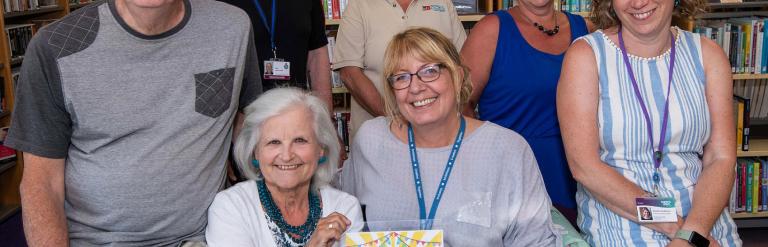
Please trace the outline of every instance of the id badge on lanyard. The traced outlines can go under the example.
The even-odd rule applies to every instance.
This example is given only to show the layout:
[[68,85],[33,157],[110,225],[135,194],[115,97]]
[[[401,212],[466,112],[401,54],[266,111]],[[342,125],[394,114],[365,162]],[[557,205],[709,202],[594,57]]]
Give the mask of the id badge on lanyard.
[[[660,170],[659,168],[662,163],[664,156],[663,149],[665,142],[669,109],[669,93],[671,90],[675,60],[676,50],[674,39],[674,34],[671,34],[670,40],[671,44],[671,55],[669,69],[669,77],[667,91],[662,120],[660,138],[658,145],[658,150],[651,150],[654,164],[653,179],[654,183],[652,196],[646,197],[637,197],[635,201],[638,222],[643,223],[670,222],[677,222],[678,218],[675,201],[673,197],[659,197],[659,186],[661,181]],[[645,121],[646,121],[649,143],[653,144],[652,122],[633,72],[624,43],[622,29],[623,28],[619,27],[618,37],[624,63],[628,74],[631,81],[636,98],[641,107]]]
[[290,62],[277,58],[272,58],[272,59],[264,61],[264,72],[263,77],[264,79],[281,80],[290,80]]
[[272,50],[273,56],[272,58],[264,61],[263,76],[264,79],[279,80],[290,80],[290,62],[277,57],[277,47],[275,41],[275,34],[276,2],[279,0],[273,0],[271,8],[271,23],[268,23],[265,12],[263,11],[259,2],[254,0],[253,3],[259,13],[265,28],[270,36],[270,46]]
[[641,197],[636,199],[636,203],[638,222],[643,223],[670,222],[677,222],[678,220],[675,204],[675,199],[670,197]]

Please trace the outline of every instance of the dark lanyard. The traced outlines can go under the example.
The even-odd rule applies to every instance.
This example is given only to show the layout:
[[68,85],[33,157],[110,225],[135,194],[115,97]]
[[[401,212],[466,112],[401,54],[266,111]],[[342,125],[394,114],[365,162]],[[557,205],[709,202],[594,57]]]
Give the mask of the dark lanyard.
[[275,36],[274,32],[275,28],[276,8],[276,2],[279,0],[272,0],[271,17],[272,20],[270,25],[267,21],[265,13],[262,9],[258,0],[252,0],[255,6],[260,15],[262,21],[267,31],[270,35],[270,46],[272,50],[274,58],[277,58],[276,53]]
[[[653,175],[654,185],[654,195],[658,197],[658,186],[660,182],[659,172],[659,168],[663,158],[663,149],[666,135],[669,109],[669,98],[673,77],[673,73],[676,51],[674,38],[674,34],[670,35],[671,47],[671,55],[669,67],[669,76],[666,99],[665,100],[664,110],[659,143],[656,151],[653,152],[654,164],[654,171]],[[636,98],[640,104],[647,126],[648,135],[651,145],[653,145],[653,136],[652,125],[650,117],[644,101],[640,93],[640,91],[628,58],[622,34],[622,26],[619,27],[618,36],[619,42],[623,57],[624,63],[629,74]],[[653,150],[653,146],[651,146],[652,152]]]
[[460,127],[455,139],[452,149],[434,199],[428,216],[427,216],[424,196],[423,192],[419,165],[412,126],[409,123],[408,130],[408,139],[413,172],[413,176],[415,181],[416,192],[420,211],[420,230],[430,230],[432,227],[436,212],[451,173],[457,155],[462,142],[465,129],[465,120],[463,116],[460,119]]

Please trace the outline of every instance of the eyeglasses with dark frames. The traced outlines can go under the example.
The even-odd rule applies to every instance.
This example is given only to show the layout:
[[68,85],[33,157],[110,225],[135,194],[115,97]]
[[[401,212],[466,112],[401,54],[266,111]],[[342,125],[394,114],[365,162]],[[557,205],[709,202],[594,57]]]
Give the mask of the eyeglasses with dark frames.
[[409,87],[413,79],[414,75],[419,78],[423,83],[432,82],[438,79],[441,73],[441,69],[446,67],[442,64],[428,64],[419,69],[416,73],[402,73],[393,75],[388,77],[387,80],[389,84],[393,89],[398,90],[405,89]]

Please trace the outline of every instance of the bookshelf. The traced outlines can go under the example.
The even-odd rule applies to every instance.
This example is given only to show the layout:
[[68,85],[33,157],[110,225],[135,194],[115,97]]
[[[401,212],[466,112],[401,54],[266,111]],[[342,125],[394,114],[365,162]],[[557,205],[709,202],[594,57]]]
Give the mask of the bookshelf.
[[[12,215],[20,210],[20,202],[19,185],[21,181],[23,166],[23,159],[21,159],[21,153],[17,153],[17,157],[15,161],[0,164],[0,222],[4,221],[7,217]],[[39,20],[44,20],[59,19],[69,13],[75,8],[81,7],[91,3],[76,4],[70,5],[69,0],[55,0],[55,6],[42,6],[38,8],[24,11],[5,12],[5,6],[0,5],[0,29],[5,30],[5,28],[11,25],[24,24],[31,24]],[[10,49],[9,38],[5,31],[0,32],[0,75],[2,78],[4,87],[0,89],[5,97],[6,105],[6,109],[0,113],[0,126],[6,126],[10,125],[11,111],[13,109],[14,97],[14,92],[12,74],[12,70],[21,65],[23,61],[22,57],[11,58]]]
[[[768,139],[761,139],[753,137],[764,134],[756,134],[755,127],[756,123],[761,121],[763,100],[762,91],[768,90],[765,86],[765,79],[768,79],[768,74],[733,73],[734,93],[752,99],[751,109],[756,109],[757,113],[750,118],[751,123],[749,145],[749,151],[743,151],[737,147],[736,154],[740,164],[736,166],[738,187],[734,190],[737,195],[728,200],[731,207],[743,209],[744,197],[743,179],[745,167],[751,167],[750,157],[768,157]],[[725,20],[733,26],[744,25],[740,22],[732,22],[730,18],[761,19],[768,15],[768,1],[755,1],[753,2],[725,3],[708,3],[709,12],[698,16],[689,23],[696,22],[697,28],[720,27],[715,20]],[[758,212],[745,212],[731,213],[732,218],[738,220],[739,227],[763,227],[768,226],[768,210]],[[739,59],[744,59],[740,52],[738,57],[734,57],[733,39],[729,42],[724,41],[725,37],[721,34],[709,37],[727,48],[726,52],[730,54],[731,63],[738,68],[746,63]],[[759,197],[751,200],[761,200],[762,188],[755,194]],[[751,62],[761,62],[760,58],[753,56]],[[752,52],[760,53],[759,48],[752,47]],[[760,170],[766,168],[764,163],[760,165]],[[758,186],[753,188],[759,188],[760,180],[757,180]],[[755,183],[754,178],[747,178]],[[746,65],[747,69],[754,65]],[[756,95],[761,95],[756,98],[752,97]],[[751,199],[748,195],[747,202]],[[747,193],[751,193],[747,187]],[[746,187],[750,186],[747,181]],[[736,29],[732,27],[731,32]],[[740,189],[742,194],[738,195]],[[763,34],[759,33],[755,37]],[[764,41],[761,39],[756,42]]]

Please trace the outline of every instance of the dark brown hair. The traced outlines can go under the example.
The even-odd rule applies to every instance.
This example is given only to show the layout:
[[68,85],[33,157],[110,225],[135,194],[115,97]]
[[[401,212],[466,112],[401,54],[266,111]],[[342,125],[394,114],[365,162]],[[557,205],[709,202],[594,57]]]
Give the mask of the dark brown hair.
[[[592,0],[591,4],[592,10],[589,17],[598,29],[606,29],[620,24],[612,5],[613,0]],[[680,0],[679,5],[674,7],[673,15],[678,17],[685,18],[695,17],[697,15],[706,12],[706,8],[707,4],[706,0]],[[664,0],[667,1],[675,1],[673,0]]]

